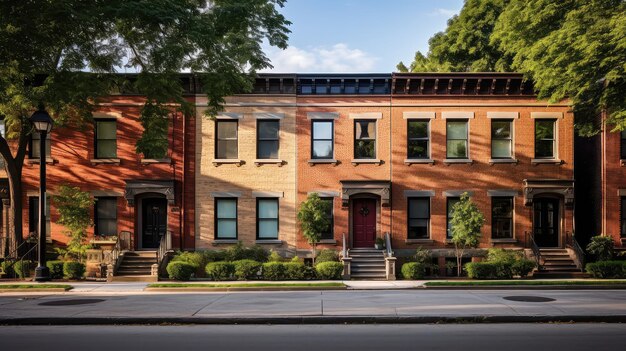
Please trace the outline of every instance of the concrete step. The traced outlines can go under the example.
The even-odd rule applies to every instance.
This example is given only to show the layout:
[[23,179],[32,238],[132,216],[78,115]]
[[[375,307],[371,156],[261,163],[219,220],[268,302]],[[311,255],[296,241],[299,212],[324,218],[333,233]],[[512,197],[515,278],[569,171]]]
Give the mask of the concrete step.
[[156,251],[129,251],[124,253],[124,256],[141,257],[156,257],[157,256]]
[[122,276],[133,276],[150,275],[151,273],[151,271],[141,270],[118,270],[117,274],[115,275]]
[[113,282],[156,282],[158,281],[158,277],[149,275],[124,275],[120,276],[113,276],[112,279]]
[[361,279],[366,280],[386,280],[386,276],[384,274],[380,274],[362,273],[358,273],[356,274],[351,274],[351,279],[357,280]]
[[118,269],[145,269],[150,270],[152,266],[151,264],[132,265],[128,264],[123,264],[119,266]]
[[383,254],[384,250],[370,249],[349,249],[348,252],[349,254],[358,253],[376,253]]
[[547,261],[573,261],[573,260],[569,255],[567,256],[550,257],[546,257],[542,256],[542,260],[543,259]]

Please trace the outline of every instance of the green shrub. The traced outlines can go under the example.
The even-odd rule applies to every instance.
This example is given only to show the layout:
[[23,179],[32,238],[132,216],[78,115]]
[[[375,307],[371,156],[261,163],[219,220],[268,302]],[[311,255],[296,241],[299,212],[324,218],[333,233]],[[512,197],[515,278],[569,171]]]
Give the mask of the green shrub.
[[188,262],[182,261],[172,261],[167,264],[166,270],[170,279],[182,281],[186,281],[190,280],[192,274],[197,271],[197,266]]
[[271,252],[268,258],[268,262],[283,262],[283,257],[275,251],[271,251]]
[[185,262],[190,264],[194,266],[196,270],[192,273],[195,273],[196,277],[204,277],[205,273],[204,268],[208,262],[207,257],[202,251],[197,251],[195,252],[189,251],[185,252],[181,252],[175,256],[172,260],[172,262]]
[[233,262],[232,263],[234,267],[234,273],[235,277],[239,280],[247,280],[257,278],[257,274],[261,267],[261,263],[250,259],[246,259]]
[[238,242],[238,243],[230,247],[224,251],[224,257],[223,257],[225,261],[236,261],[245,259],[249,259],[254,260],[258,262],[266,262],[268,258],[268,252],[259,245],[255,245],[249,248],[245,247],[242,242]]
[[216,281],[230,279],[235,272],[235,266],[230,262],[221,261],[219,262],[211,262],[207,264],[205,269],[208,276]]
[[289,261],[291,262],[300,263],[304,263],[304,260],[301,258],[297,256],[295,256]]
[[339,261],[339,257],[337,251],[330,249],[322,249],[324,250],[320,250],[320,251],[315,259],[315,264],[326,262],[337,262]]
[[536,262],[532,260],[526,259],[521,259],[514,261],[511,267],[511,268],[513,275],[519,276],[523,278],[527,276],[534,270],[536,266]]
[[585,268],[587,272],[593,276],[591,277],[604,279],[611,278],[626,278],[626,262],[622,261],[598,261],[600,262],[588,263]]
[[267,262],[268,260],[268,251],[263,248],[262,246],[258,245],[253,245],[245,250],[245,254],[247,259],[256,260],[254,261],[261,262]]
[[12,263],[11,261],[4,261],[0,263],[0,268],[5,275],[10,277],[14,276],[15,272],[13,268]]
[[341,279],[343,271],[343,264],[340,262],[325,261],[327,262],[316,263],[315,268],[320,279]]
[[27,260],[20,260],[15,263],[13,267],[14,271],[19,278],[25,278],[30,277],[30,272],[33,264],[31,261]]
[[268,262],[263,264],[262,269],[263,278],[269,280],[281,280],[286,279],[286,270],[285,265],[281,262]]
[[205,257],[205,262],[210,263],[208,262],[213,262],[226,261],[227,259],[227,253],[223,250],[206,250],[202,251],[202,253]]
[[304,275],[304,279],[307,280],[311,280],[318,279],[317,269],[316,271],[315,267],[311,266],[305,265],[303,269]]
[[291,261],[293,262],[288,262],[283,264],[285,268],[285,274],[287,279],[296,280],[301,280],[305,279],[306,275],[306,267],[303,263],[299,262],[295,262]]
[[54,260],[52,261],[47,261],[46,264],[50,272],[50,277],[53,279],[62,279],[63,277],[63,270],[64,262],[59,260]]
[[425,266],[430,265],[432,261],[432,256],[429,250],[425,249],[420,246],[416,249],[416,253],[413,257],[415,262],[419,263]]
[[403,278],[409,280],[422,279],[424,275],[425,270],[425,266],[421,263],[417,262],[409,262],[402,265],[401,271]]
[[487,262],[505,262],[512,263],[523,258],[521,251],[513,250],[507,250],[499,248],[489,248],[487,256]]
[[465,269],[469,278],[476,279],[511,279],[513,275],[512,264],[508,262],[471,262],[464,265]]
[[85,265],[79,262],[73,261],[65,261],[63,265],[63,273],[65,278],[70,279],[77,280],[82,278],[85,272]]
[[587,252],[595,256],[598,261],[608,261],[613,258],[614,248],[614,242],[612,238],[607,236],[594,236],[589,243],[586,248]]

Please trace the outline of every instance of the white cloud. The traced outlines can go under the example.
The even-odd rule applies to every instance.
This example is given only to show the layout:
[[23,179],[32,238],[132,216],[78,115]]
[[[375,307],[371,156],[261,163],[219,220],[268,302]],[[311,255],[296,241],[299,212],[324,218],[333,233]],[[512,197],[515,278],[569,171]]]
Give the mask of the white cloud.
[[434,10],[436,11],[431,12],[430,15],[435,16],[440,16],[451,17],[459,13],[461,11],[458,9],[450,9],[438,8]]
[[269,49],[266,52],[274,68],[270,70],[264,70],[263,72],[297,73],[314,72],[367,72],[373,69],[378,58],[375,57],[368,53],[358,49],[351,49],[345,44],[339,43],[328,47],[316,47],[309,50],[291,46],[285,50]]

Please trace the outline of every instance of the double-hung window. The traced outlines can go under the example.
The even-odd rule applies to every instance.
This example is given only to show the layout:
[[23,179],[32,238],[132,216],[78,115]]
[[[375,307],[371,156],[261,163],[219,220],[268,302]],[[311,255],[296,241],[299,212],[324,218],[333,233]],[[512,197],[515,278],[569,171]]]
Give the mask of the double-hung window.
[[279,221],[279,215],[278,198],[257,198],[257,239],[262,240],[273,240],[278,239]]
[[513,158],[513,156],[512,120],[491,120],[491,157],[494,159],[508,159]]
[[334,146],[333,137],[333,121],[327,120],[312,120],[312,142],[311,159],[332,159]]
[[621,138],[620,149],[621,147],[620,157],[622,160],[626,160],[626,130],[622,130],[620,134]]
[[[33,131],[31,135],[29,151],[29,158],[36,159],[40,159],[40,149],[41,137],[39,132]],[[46,153],[45,157],[50,157],[51,153],[51,133],[47,133],[46,137],[45,146],[45,153]]]
[[238,159],[238,122],[229,120],[218,120],[216,123],[216,137],[217,135],[215,154],[216,159]]
[[[28,197],[29,201],[29,233],[38,232],[39,226],[39,197],[36,196]],[[45,208],[44,210],[46,222],[46,237],[49,238],[51,237],[50,214],[50,203],[48,197],[46,196]]]
[[552,159],[556,157],[556,146],[555,129],[556,121],[552,119],[537,119],[535,122],[535,158],[540,159]]
[[117,158],[117,149],[116,126],[116,120],[95,120],[95,158],[100,159]]
[[427,239],[431,236],[429,230],[430,224],[430,197],[421,197],[417,198],[408,198],[408,239]]
[[355,137],[354,142],[354,155],[355,159],[376,159],[376,120],[354,120],[354,133]]
[[329,221],[329,225],[328,228],[321,233],[321,239],[328,240],[332,240],[334,237],[334,220],[333,201],[333,197],[322,197],[321,200],[329,203],[328,210],[327,214],[326,214]]
[[257,120],[257,159],[278,159],[279,141],[279,120]]
[[429,120],[408,120],[407,125],[407,159],[429,159]]
[[97,197],[95,204],[95,234],[102,236],[112,236],[117,235],[117,197]]
[[446,158],[451,159],[468,159],[468,120],[448,120],[446,123],[446,136],[447,140],[446,147]]
[[513,197],[492,197],[492,239],[509,239],[513,238]]
[[215,198],[215,239],[237,239],[238,234],[237,231],[237,198]]
[[447,231],[446,238],[451,240],[452,236],[452,227],[451,222],[453,215],[453,209],[454,205],[460,201],[460,197],[448,197],[447,200]]

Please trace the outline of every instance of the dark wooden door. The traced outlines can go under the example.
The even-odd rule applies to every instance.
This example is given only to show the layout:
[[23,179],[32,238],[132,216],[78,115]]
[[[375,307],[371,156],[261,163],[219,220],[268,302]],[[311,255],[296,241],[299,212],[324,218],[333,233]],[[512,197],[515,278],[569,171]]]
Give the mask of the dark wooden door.
[[536,244],[540,247],[557,247],[559,243],[559,199],[535,199],[534,201],[533,231]]
[[148,198],[143,200],[142,207],[142,249],[158,248],[160,242],[160,238],[166,234],[167,220],[167,200],[159,198]]
[[353,211],[352,215],[353,223],[353,247],[357,248],[362,247],[373,247],[376,236],[376,200],[372,199],[355,199],[353,202]]

